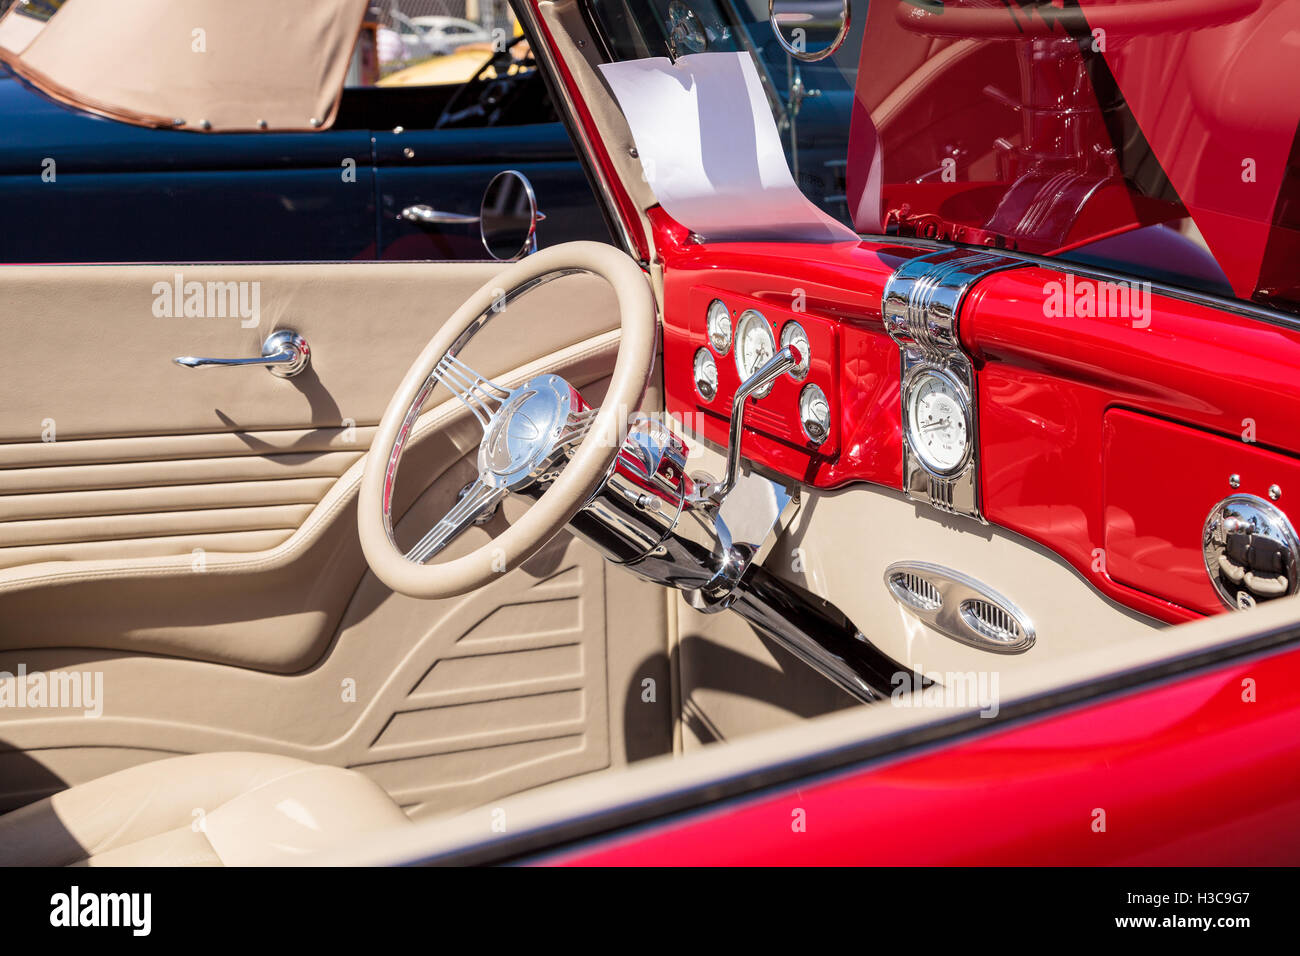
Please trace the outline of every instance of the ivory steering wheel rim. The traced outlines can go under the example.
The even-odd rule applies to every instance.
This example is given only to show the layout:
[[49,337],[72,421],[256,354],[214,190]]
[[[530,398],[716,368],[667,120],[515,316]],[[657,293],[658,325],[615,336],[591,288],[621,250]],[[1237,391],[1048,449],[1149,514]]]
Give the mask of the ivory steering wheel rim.
[[[637,408],[643,398],[653,364],[657,335],[656,308],[646,275],[632,259],[613,246],[581,240],[547,248],[510,265],[487,281],[444,323],[407,372],[384,413],[366,458],[358,499],[358,531],[364,555],[376,576],[394,591],[421,598],[448,597],[471,592],[528,560],[556,535],[587,502],[609,473],[628,430],[629,412]],[[437,384],[448,385],[448,371],[464,382],[469,368],[456,360],[457,351],[501,309],[501,302],[520,296],[541,282],[580,271],[606,279],[616,294],[622,334],[607,396],[569,451],[567,462],[537,501],[502,533],[467,554],[443,562],[419,563],[400,550],[392,536],[390,510],[398,463],[424,403]],[[453,507],[422,541],[428,539],[458,508]],[[486,436],[496,418],[480,419]],[[464,394],[477,400],[476,386],[468,387]],[[475,406],[459,395],[477,417]],[[495,410],[501,413],[508,399]]]

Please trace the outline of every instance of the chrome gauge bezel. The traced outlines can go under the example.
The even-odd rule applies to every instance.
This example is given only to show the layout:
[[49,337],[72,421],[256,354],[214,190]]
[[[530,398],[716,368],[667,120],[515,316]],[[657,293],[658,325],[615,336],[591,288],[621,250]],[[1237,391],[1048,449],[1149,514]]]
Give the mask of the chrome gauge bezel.
[[[970,392],[956,376],[946,369],[930,364],[923,364],[912,367],[904,381],[902,391],[902,413],[904,438],[920,466],[932,476],[943,479],[949,479],[961,474],[969,467],[974,455],[974,424]],[[914,398],[926,379],[937,378],[954,393],[963,417],[966,439],[965,446],[958,462],[952,467],[944,468],[933,462],[916,434],[913,412]]]
[[[726,356],[731,349],[734,337],[730,311],[723,301],[715,298],[709,304],[706,311],[706,338],[710,346],[718,356]],[[725,332],[725,339],[720,345],[714,335],[715,314],[721,319],[719,323],[721,330]]]
[[[717,396],[717,385],[718,371],[716,361],[712,353],[707,348],[699,348],[696,352],[693,359],[692,375],[693,383],[697,394],[704,402],[712,402]],[[704,389],[700,386],[701,377],[700,367],[705,360],[712,365],[714,380],[712,394],[706,394]]]
[[[829,439],[834,418],[834,411],[829,398],[819,386],[812,382],[803,386],[798,397],[798,415],[801,428],[805,436],[812,444],[820,446]],[[805,422],[804,405],[809,396],[818,395],[827,408],[827,420],[825,434],[818,438],[809,433]]]
[[779,340],[780,348],[786,348],[797,335],[801,336],[804,344],[800,346],[801,358],[802,362],[787,374],[796,381],[802,382],[806,380],[809,374],[811,359],[811,344],[805,328],[798,322],[790,319],[782,328]]
[[[777,352],[776,336],[771,323],[760,311],[751,308],[743,311],[737,319],[733,338],[734,342],[734,360],[741,382],[747,379],[764,363],[760,363],[752,369],[746,369],[742,354],[747,325],[755,323],[764,330],[772,357]],[[755,398],[761,398],[770,393],[772,385],[770,384],[763,389],[753,392]]]

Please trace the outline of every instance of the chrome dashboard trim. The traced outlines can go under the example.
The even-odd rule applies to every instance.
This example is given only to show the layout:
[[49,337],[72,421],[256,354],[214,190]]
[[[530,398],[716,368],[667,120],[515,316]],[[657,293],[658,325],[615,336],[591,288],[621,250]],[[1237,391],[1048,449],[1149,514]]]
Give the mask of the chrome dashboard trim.
[[[947,513],[967,516],[984,523],[979,482],[979,430],[978,401],[973,364],[961,346],[958,327],[960,306],[970,288],[979,280],[995,272],[1018,267],[1021,262],[1002,255],[951,247],[905,261],[889,278],[882,295],[882,314],[886,329],[900,349],[900,421],[903,427],[903,489],[907,496]],[[907,424],[910,385],[928,369],[955,380],[966,399],[968,449],[960,468],[947,475],[931,471],[912,445]]]
[[[1017,260],[1018,265],[1038,265],[1100,281],[1118,281],[1147,283],[1153,293],[1177,300],[1211,308],[1300,332],[1300,316],[1254,303],[1175,285],[1138,274],[1110,270],[1066,260],[1012,250],[997,249],[996,254],[1001,257]],[[922,238],[897,236],[861,235],[862,240],[930,250],[934,252],[961,250],[974,253],[983,251],[982,247],[966,246]]]

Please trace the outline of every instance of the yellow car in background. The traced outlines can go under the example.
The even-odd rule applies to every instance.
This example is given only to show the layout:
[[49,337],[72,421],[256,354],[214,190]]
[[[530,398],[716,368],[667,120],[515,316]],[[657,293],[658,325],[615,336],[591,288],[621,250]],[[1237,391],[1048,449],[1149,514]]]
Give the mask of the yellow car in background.
[[464,46],[449,54],[433,57],[395,72],[379,80],[377,86],[436,85],[467,82],[491,59],[492,49],[490,44],[477,43]]

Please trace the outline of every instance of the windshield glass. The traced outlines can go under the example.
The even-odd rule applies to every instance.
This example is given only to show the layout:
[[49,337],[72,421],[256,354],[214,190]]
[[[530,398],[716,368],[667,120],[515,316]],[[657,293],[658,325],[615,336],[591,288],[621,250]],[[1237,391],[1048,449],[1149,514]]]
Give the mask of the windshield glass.
[[[1300,4],[1283,0],[1067,0],[1063,6],[1024,0],[856,0],[844,44],[827,59],[803,63],[777,41],[763,0],[587,0],[589,10],[615,61],[705,51],[750,51],[763,82],[795,182],[810,201],[862,234],[913,236],[1052,256],[1300,312],[1300,152],[1296,144],[1300,110]],[[825,17],[826,0],[782,0],[787,16],[804,4],[810,18]]]

